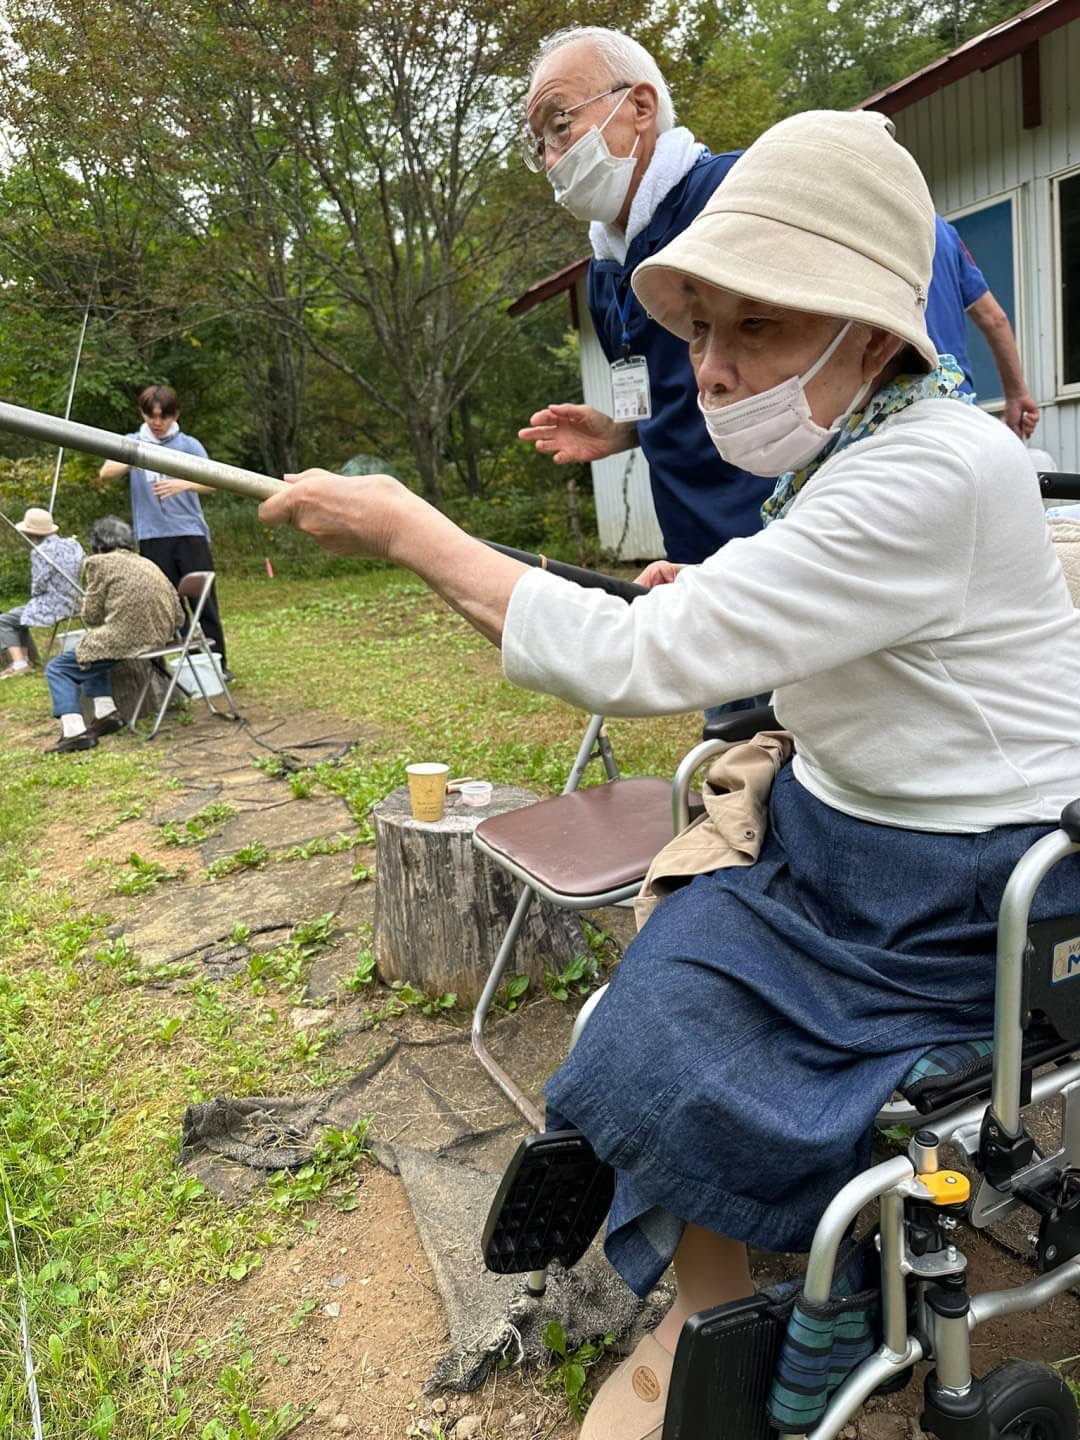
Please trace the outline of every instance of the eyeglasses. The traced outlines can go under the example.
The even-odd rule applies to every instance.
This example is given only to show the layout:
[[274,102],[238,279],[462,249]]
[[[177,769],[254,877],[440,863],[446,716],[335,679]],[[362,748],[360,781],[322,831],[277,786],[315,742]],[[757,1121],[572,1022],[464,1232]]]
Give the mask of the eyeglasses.
[[566,117],[602,98],[633,88],[629,82],[623,82],[612,87],[608,90],[570,107],[554,111],[546,117],[538,135],[526,121],[521,137],[521,147],[524,164],[535,173],[543,170],[545,150],[561,151],[567,148],[571,133],[571,127]]

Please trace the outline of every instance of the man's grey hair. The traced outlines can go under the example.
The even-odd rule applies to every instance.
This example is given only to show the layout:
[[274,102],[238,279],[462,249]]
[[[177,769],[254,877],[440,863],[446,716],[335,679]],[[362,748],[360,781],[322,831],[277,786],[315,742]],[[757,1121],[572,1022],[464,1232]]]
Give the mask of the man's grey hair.
[[136,550],[135,541],[132,529],[126,522],[115,516],[106,516],[95,521],[90,532],[90,544],[92,553],[98,554],[121,550]]
[[674,128],[676,115],[669,89],[653,56],[637,41],[622,32],[600,26],[569,27],[555,32],[542,42],[530,67],[530,85],[538,68],[551,54],[569,44],[586,40],[593,44],[598,61],[597,78],[610,84],[647,82],[655,88],[658,97],[657,132],[663,133]]

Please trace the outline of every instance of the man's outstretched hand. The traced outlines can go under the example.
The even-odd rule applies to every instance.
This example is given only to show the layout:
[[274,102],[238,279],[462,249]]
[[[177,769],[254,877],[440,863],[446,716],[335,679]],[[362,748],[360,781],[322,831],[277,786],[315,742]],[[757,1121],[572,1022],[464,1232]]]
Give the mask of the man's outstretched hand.
[[533,443],[537,452],[550,455],[556,464],[581,463],[602,459],[629,448],[636,443],[636,426],[618,423],[592,406],[572,404],[553,404],[532,415],[529,426],[518,431],[519,439]]
[[678,573],[684,565],[663,559],[651,562],[636,578],[635,583],[650,589],[662,585],[673,583]]

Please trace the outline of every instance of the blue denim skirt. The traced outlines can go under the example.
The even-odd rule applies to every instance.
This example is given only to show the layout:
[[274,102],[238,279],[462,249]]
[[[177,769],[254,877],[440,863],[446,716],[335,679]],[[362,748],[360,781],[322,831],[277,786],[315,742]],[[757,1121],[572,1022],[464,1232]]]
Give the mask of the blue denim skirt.
[[[1017,858],[1052,826],[1012,826],[965,836],[879,826],[844,815],[820,802],[799,784],[788,767],[778,776],[771,795],[769,832],[757,864],[703,875],[662,902],[628,949],[575,1050],[547,1085],[548,1128],[577,1126],[619,1174],[606,1241],[608,1258],[636,1293],[646,1295],[669,1264],[685,1221],[768,1250],[805,1250],[828,1200],[868,1162],[873,1117],[920,1055],[935,1045],[986,1037],[992,1032],[997,906]],[[1058,864],[1038,893],[1033,919],[1080,913],[1080,855]]]

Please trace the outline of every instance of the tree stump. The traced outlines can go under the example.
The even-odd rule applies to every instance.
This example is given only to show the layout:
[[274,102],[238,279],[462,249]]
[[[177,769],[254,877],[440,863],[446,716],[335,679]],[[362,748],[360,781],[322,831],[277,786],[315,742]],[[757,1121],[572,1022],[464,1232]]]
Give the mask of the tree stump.
[[[407,787],[397,790],[373,808],[377,875],[374,923],[374,953],[379,974],[385,981],[407,980],[431,996],[454,992],[463,1004],[476,1004],[521,893],[521,883],[491,862],[472,844],[473,829],[486,818],[533,803],[539,798],[529,790],[495,784],[491,805],[474,808],[449,795],[443,820],[430,824],[413,820]],[[587,947],[577,917],[538,897],[533,901],[510,958],[507,974],[526,974],[534,987],[542,987],[545,966],[560,970]]]
[[[129,721],[148,672],[152,679],[143,703],[139,724],[145,731],[145,722],[153,723],[168,685],[168,678],[148,660],[135,658],[117,661],[111,672],[112,697],[119,713],[125,721]],[[88,724],[94,717],[93,700],[83,695],[81,709]],[[177,705],[184,697],[176,690],[170,704]]]

